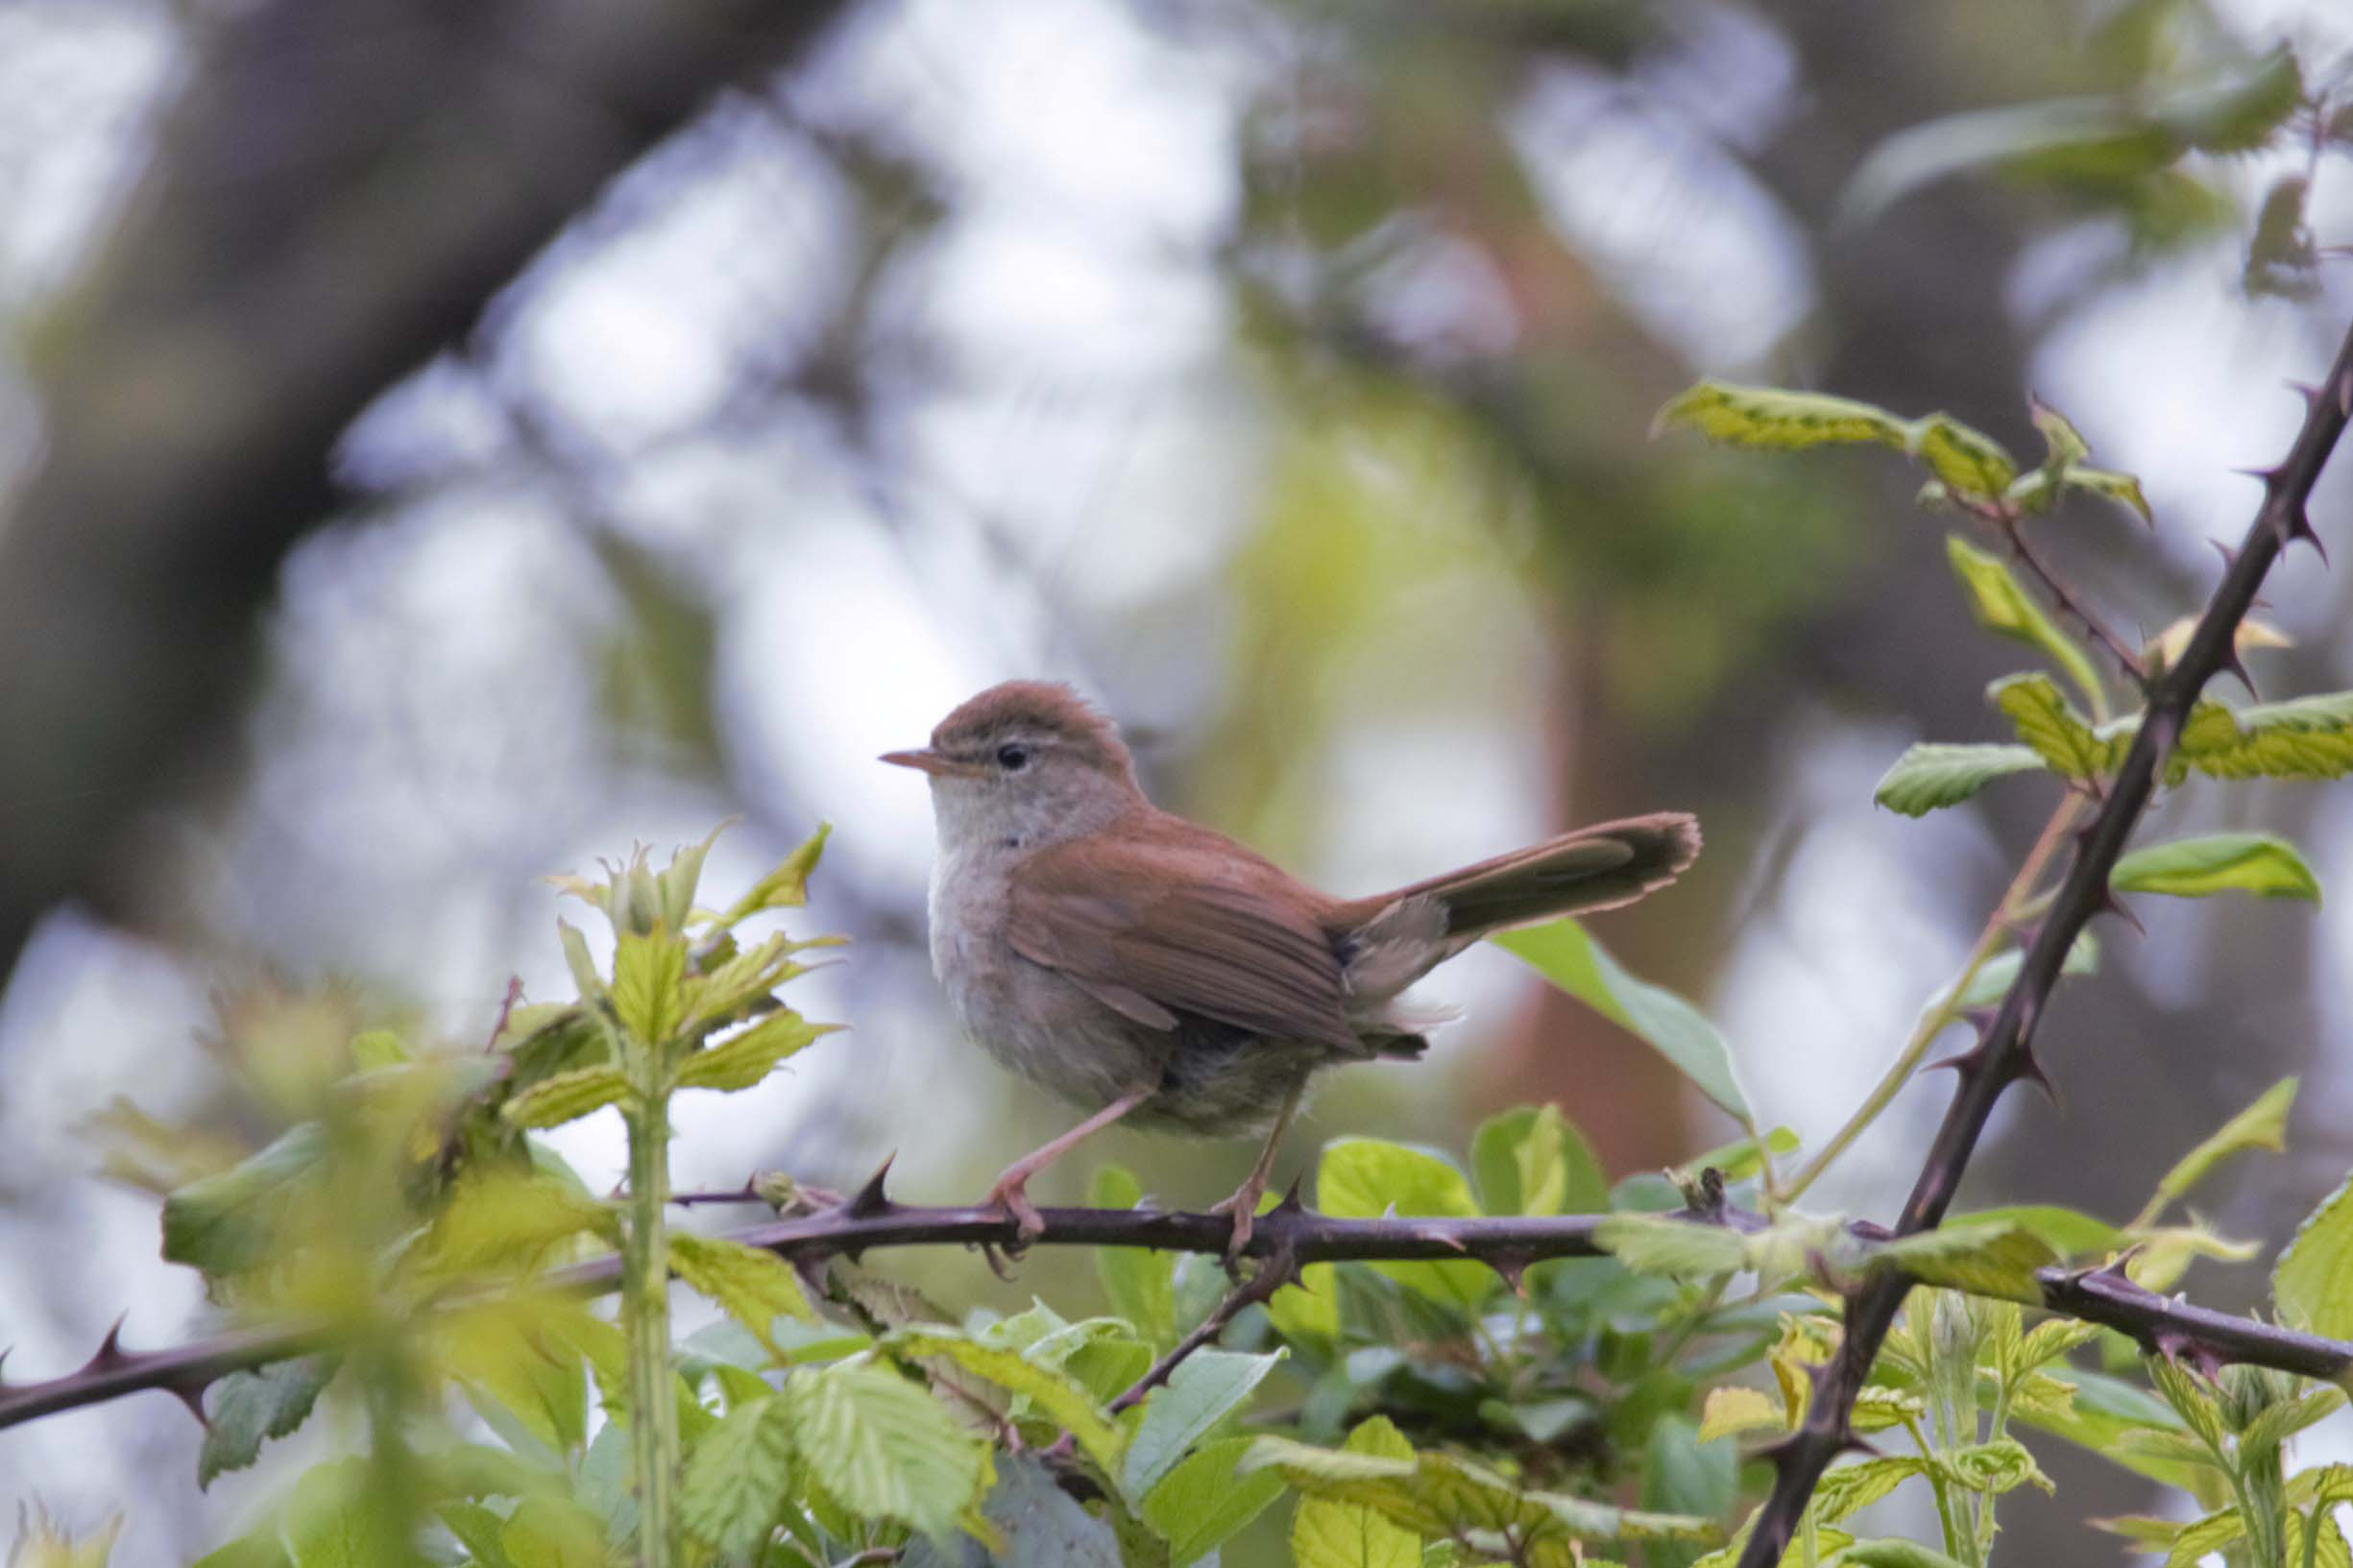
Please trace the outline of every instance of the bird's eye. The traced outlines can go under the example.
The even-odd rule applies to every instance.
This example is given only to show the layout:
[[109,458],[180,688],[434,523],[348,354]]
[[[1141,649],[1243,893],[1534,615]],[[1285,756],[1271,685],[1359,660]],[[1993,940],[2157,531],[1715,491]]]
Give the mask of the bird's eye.
[[995,760],[1008,772],[1021,770],[1028,764],[1031,755],[1029,748],[1020,744],[1008,743],[998,748],[995,754]]

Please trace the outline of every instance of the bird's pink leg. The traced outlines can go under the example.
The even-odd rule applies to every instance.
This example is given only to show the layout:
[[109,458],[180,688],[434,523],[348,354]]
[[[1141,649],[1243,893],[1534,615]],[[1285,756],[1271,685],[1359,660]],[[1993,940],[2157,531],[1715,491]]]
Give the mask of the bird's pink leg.
[[1044,1221],[1025,1192],[1028,1179],[1054,1163],[1089,1136],[1120,1120],[1158,1093],[1154,1088],[1128,1093],[1002,1170],[985,1200],[985,1206],[1004,1210],[1016,1219],[1019,1236],[1025,1241],[1042,1232]]
[[1227,1243],[1226,1256],[1229,1266],[1241,1256],[1252,1234],[1257,1204],[1265,1192],[1280,1141],[1297,1114],[1306,1083],[1303,1076],[1288,1093],[1250,1172],[1232,1195],[1213,1206],[1211,1212],[1231,1214],[1234,1228]]

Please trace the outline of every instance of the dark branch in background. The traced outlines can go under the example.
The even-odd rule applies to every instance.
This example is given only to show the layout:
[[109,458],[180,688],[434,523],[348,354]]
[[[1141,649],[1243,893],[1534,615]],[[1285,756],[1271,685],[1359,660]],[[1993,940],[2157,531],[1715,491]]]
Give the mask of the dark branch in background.
[[[2096,815],[2078,834],[2076,858],[2027,950],[2019,974],[1975,1047],[1954,1062],[1961,1081],[1896,1228],[1901,1236],[1934,1228],[1946,1214],[1983,1127],[2001,1093],[2021,1078],[2041,1076],[2031,1049],[2034,1027],[2060,976],[2064,959],[2082,928],[2112,902],[2108,880],[2152,793],[2158,773],[2206,682],[2235,660],[2235,637],[2266,576],[2287,544],[2300,539],[2317,544],[2306,511],[2312,492],[2353,410],[2353,331],[2349,331],[2323,384],[2304,391],[2308,413],[2290,453],[2278,467],[2261,471],[2266,498],[2176,664],[2152,683],[2142,724]],[[1773,1451],[1777,1478],[1740,1558],[1741,1568],[1771,1568],[1779,1562],[1826,1467],[1855,1440],[1849,1425],[1853,1405],[1908,1288],[1901,1277],[1881,1275],[1847,1292],[1842,1348],[1822,1372],[1807,1415],[1796,1434]],[[2079,1279],[2074,1305],[2110,1306],[2104,1288]],[[2143,1343],[2173,1355],[2196,1341],[2144,1335]]]
[[77,893],[129,918],[149,874],[125,839],[159,799],[182,793],[258,661],[255,620],[279,585],[280,559],[337,505],[331,456],[346,428],[385,392],[473,330],[493,300],[643,154],[690,124],[724,87],[756,82],[807,51],[847,0],[680,0],[658,6],[584,6],[529,0],[426,6],[408,0],[270,0],[203,28],[190,88],[158,129],[155,165],[108,243],[30,338],[47,450],[0,528],[0,734],[40,740],[0,747],[0,977],[43,910]]
[[[1606,1255],[1595,1237],[1606,1217],[1340,1219],[1287,1203],[1259,1217],[1245,1253],[1262,1267],[1223,1304],[1217,1327],[1189,1336],[1180,1353],[1200,1347],[1249,1302],[1271,1292],[1298,1266],[1314,1262],[1472,1260],[1487,1264],[1516,1287],[1527,1266],[1548,1260]],[[2214,1363],[2248,1363],[2315,1377],[2336,1377],[2353,1367],[2353,1344],[2301,1334],[2161,1298],[2116,1275],[2051,1268],[2037,1275],[2046,1308],[2121,1331],[2148,1348],[2184,1347]],[[191,1402],[223,1374],[330,1346],[329,1337],[316,1327],[247,1330],[160,1352],[124,1353],[109,1339],[91,1363],[57,1379],[0,1388],[0,1429],[145,1389],[162,1389]],[[902,1207],[870,1183],[863,1192],[823,1213],[726,1233],[728,1239],[797,1261],[814,1261],[885,1247],[949,1244],[1010,1249],[1019,1240],[1013,1219],[992,1207]],[[1230,1217],[1213,1214],[1048,1207],[1033,1245],[1143,1248],[1224,1256],[1231,1232]],[[621,1263],[610,1256],[542,1276],[537,1284],[598,1294],[619,1288]],[[1764,1228],[1765,1218],[1744,1209],[1713,1206],[1684,1218],[1745,1232]],[[1182,1355],[1173,1351],[1133,1391],[1137,1397],[1172,1371]],[[1892,1271],[1884,1276],[1899,1298],[1911,1281]],[[1866,1245],[1885,1233],[1859,1226],[1855,1234]]]

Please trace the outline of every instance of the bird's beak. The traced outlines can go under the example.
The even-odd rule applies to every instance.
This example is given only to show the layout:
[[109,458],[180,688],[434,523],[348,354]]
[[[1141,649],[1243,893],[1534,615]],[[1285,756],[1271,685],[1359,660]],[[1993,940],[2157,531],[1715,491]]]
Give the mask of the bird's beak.
[[982,770],[976,765],[954,760],[934,749],[925,748],[884,754],[879,760],[889,764],[911,768],[935,777],[979,777]]

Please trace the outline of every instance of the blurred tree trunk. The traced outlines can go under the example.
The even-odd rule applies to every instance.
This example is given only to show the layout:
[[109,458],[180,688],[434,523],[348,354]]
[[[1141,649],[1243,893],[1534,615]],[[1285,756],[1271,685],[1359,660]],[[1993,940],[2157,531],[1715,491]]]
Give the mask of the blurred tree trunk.
[[338,437],[377,396],[471,330],[494,297],[643,153],[691,121],[724,85],[757,79],[811,47],[844,1],[677,0],[657,7],[560,0],[283,0],[245,9],[201,45],[188,90],[159,130],[155,163],[86,275],[37,329],[31,354],[43,403],[45,456],[0,530],[0,969],[12,964],[36,920],[57,901],[81,894],[126,914],[140,879],[126,831],[165,799],[200,753],[223,754],[224,729],[255,663],[257,620],[288,548],[336,504],[330,459]]

